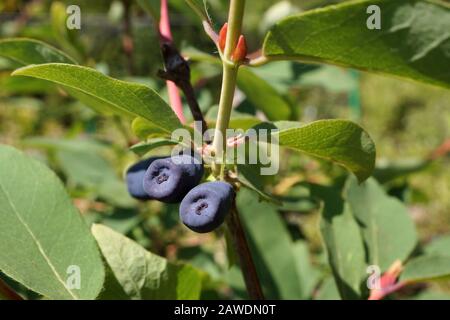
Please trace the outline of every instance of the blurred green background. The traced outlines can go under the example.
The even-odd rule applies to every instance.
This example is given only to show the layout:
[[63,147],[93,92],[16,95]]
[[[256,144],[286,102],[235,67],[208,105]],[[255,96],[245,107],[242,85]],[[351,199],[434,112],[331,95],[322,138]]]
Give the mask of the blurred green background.
[[[211,277],[204,298],[224,297],[228,298],[245,297],[242,280],[236,268],[227,269],[225,241],[216,235],[195,235],[179,225],[177,206],[163,206],[157,203],[143,204],[135,202],[127,194],[122,175],[128,165],[139,159],[127,148],[139,140],[132,133],[129,123],[120,118],[101,116],[46,82],[23,78],[10,78],[9,74],[17,65],[0,57],[0,143],[17,146],[45,162],[58,173],[88,223],[101,222],[132,238],[153,252],[174,260],[185,260],[207,271]],[[450,139],[450,92],[439,88],[328,66],[307,66],[290,62],[278,62],[258,69],[257,74],[274,86],[294,106],[298,121],[311,121],[324,118],[348,118],[358,122],[370,133],[377,146],[378,166],[391,168],[393,164],[408,173],[385,184],[389,193],[404,201],[419,231],[421,242],[426,243],[450,232],[450,157],[444,153],[429,165],[421,165],[437,148]],[[132,1],[40,1],[0,0],[0,38],[25,37],[42,40],[63,50],[84,64],[95,68],[113,77],[141,82],[155,88],[166,98],[164,82],[155,76],[162,63],[158,41],[150,18]],[[309,298],[336,298],[336,292],[326,287],[329,276],[317,227],[319,213],[316,205],[295,207],[280,212],[291,236],[302,241],[302,249],[311,265]],[[257,50],[261,45],[264,34],[274,22],[287,15],[339,2],[304,0],[282,1],[248,0],[244,30],[251,50]],[[267,190],[280,195],[290,190],[296,180],[324,183],[344,172],[339,168],[287,151],[291,157],[283,164],[281,174],[276,176]],[[187,53],[194,48],[215,55],[215,48],[203,31],[198,19],[182,0],[169,0],[175,43]],[[206,113],[217,105],[220,91],[221,69],[205,62],[192,62],[192,78],[202,110]],[[426,294],[450,298],[450,284],[442,283],[414,287],[396,294],[403,298],[419,298]],[[81,30],[68,31],[61,22],[65,7],[72,4],[80,5],[82,17]],[[220,28],[226,17],[228,1],[209,0],[209,10],[216,28]],[[262,117],[257,107],[241,93],[236,112]],[[124,49],[124,37],[132,37],[133,50]]]

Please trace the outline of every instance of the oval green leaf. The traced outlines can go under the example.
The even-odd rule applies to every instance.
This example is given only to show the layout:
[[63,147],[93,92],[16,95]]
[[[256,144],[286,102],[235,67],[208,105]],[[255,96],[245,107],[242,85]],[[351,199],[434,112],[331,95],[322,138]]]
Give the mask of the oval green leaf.
[[[63,186],[54,173],[41,163],[8,146],[0,146],[0,217],[2,221],[0,225],[0,270],[13,279],[34,291],[52,299],[95,299],[102,288],[104,277],[104,268],[95,241],[82,218],[73,205]],[[75,280],[78,270],[80,276],[79,289]]]
[[297,123],[295,127],[291,121],[289,129],[279,130],[278,137],[280,145],[303,152],[309,155],[333,161],[343,166],[356,175],[359,181],[363,181],[369,177],[374,169],[376,154],[375,145],[367,132],[358,125],[350,121],[344,120],[319,120],[306,125],[301,126]]
[[[92,231],[109,266],[115,278],[122,288],[124,293],[131,299],[198,299],[200,295],[202,280],[202,274],[196,269],[188,265],[177,265],[170,263],[165,259],[149,252],[135,242],[105,226],[101,225],[92,225]],[[110,297],[113,293],[108,294]]]
[[35,40],[23,38],[11,38],[9,39],[0,40],[0,55],[19,63],[24,66],[31,64],[59,63],[76,64],[78,63],[76,61],[61,51],[43,42]]
[[167,146],[174,146],[178,144],[178,142],[169,139],[161,138],[155,138],[153,139],[149,139],[148,141],[144,141],[134,145],[130,147],[130,150],[137,154],[137,155],[142,156],[154,149]]
[[352,214],[349,206],[342,197],[342,189],[340,185],[332,186],[311,185],[311,192],[313,196],[323,201],[321,213],[320,229],[322,237],[327,254],[329,263],[341,298],[347,300],[361,299],[364,295],[361,291],[361,285],[366,275],[365,250],[358,224]]
[[237,82],[239,87],[245,94],[248,100],[259,109],[264,112],[268,119],[272,121],[283,120],[289,120],[291,113],[291,107],[287,100],[279,93],[267,82],[258,76],[251,70],[248,68],[241,68],[239,72]]
[[298,299],[303,297],[302,283],[300,283],[300,277],[295,259],[297,258],[295,252],[294,244],[283,221],[276,211],[276,207],[267,203],[260,202],[256,193],[247,189],[242,189],[237,196],[237,203],[243,223],[248,235],[253,257],[255,260],[257,271],[265,291],[267,298],[274,299]]
[[423,255],[425,256],[418,257],[412,260],[407,263],[401,276],[399,281],[412,282],[419,282],[433,280],[446,279],[450,278],[450,256],[433,256]]
[[153,90],[141,84],[127,82],[111,78],[93,69],[85,67],[66,64],[56,64],[51,63],[25,67],[14,71],[12,75],[26,76],[50,81],[76,91],[84,95],[86,95],[108,107],[113,111],[119,114],[127,113],[132,116],[140,116],[154,125],[164,132],[170,133],[180,127],[180,123],[176,116],[167,103]]
[[[450,8],[433,1],[407,0],[370,0],[348,2],[334,6],[329,6],[284,19],[273,27],[266,36],[263,51],[269,60],[280,60],[292,59],[308,62],[328,63],[373,72],[386,74],[450,88],[450,73],[446,67],[450,58]],[[367,13],[369,6],[378,6],[381,22],[381,29],[369,29],[367,25],[376,13]]]
[[409,256],[417,244],[417,235],[414,223],[411,218],[407,208],[404,204],[397,199],[390,196],[385,192],[375,179],[371,178],[362,184],[358,184],[355,178],[350,178],[347,183],[347,187],[345,191],[345,196],[352,210],[353,215],[359,223],[361,231],[368,253],[368,261],[370,265],[377,265],[384,272],[397,260],[405,261]]

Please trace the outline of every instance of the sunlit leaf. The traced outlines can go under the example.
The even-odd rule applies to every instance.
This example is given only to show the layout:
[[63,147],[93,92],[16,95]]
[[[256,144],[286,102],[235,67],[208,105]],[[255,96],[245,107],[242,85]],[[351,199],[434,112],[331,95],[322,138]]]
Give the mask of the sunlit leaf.
[[352,122],[345,120],[321,120],[301,126],[291,124],[291,128],[278,131],[278,137],[280,145],[303,152],[307,154],[335,162],[343,166],[356,175],[359,181],[363,181],[369,177],[374,169],[376,153],[374,143],[367,132],[358,125]]
[[[92,225],[92,232],[97,240],[99,246],[115,278],[122,288],[124,293],[132,299],[199,299],[201,288],[201,273],[189,265],[178,265],[170,263],[165,259],[149,252],[135,242],[116,232],[105,226],[97,225]],[[111,290],[109,287],[104,290]]]
[[[102,287],[104,278],[104,268],[95,241],[89,232],[82,218],[73,205],[63,186],[54,173],[41,163],[10,147],[0,145],[0,161],[2,165],[0,171],[0,216],[2,220],[0,227],[0,270],[13,279],[34,291],[52,299],[95,299]],[[78,270],[80,278],[80,286],[72,286],[68,278]]]
[[176,116],[164,100],[153,90],[143,85],[121,81],[109,77],[93,69],[85,67],[65,64],[42,64],[34,66],[25,67],[12,72],[16,76],[26,76],[50,81],[89,96],[94,99],[102,103],[113,111],[118,111],[120,115],[125,112],[133,116],[140,116],[164,132],[169,133],[176,129],[180,126],[179,121]]
[[70,57],[61,51],[41,41],[23,38],[12,38],[0,40],[0,56],[2,56],[17,62],[23,66],[31,64],[58,63],[76,64],[75,60]]
[[312,190],[313,195],[323,200],[323,207],[321,215],[320,229],[327,253],[329,263],[333,272],[334,279],[342,299],[362,299],[361,283],[366,275],[365,270],[366,265],[365,260],[365,251],[363,242],[358,225],[351,212],[349,205],[342,199],[340,187],[329,187],[313,185]]
[[267,290],[267,297],[274,299],[299,299],[302,295],[302,290],[295,260],[298,256],[293,253],[293,243],[290,237],[287,229],[277,212],[274,206],[263,202],[259,202],[255,193],[249,190],[241,190],[238,195],[237,201],[241,216],[249,237],[251,241],[253,250],[252,253],[256,261],[259,276]]
[[[279,22],[268,32],[264,44],[263,53],[270,59],[276,60],[293,59],[305,62],[327,63],[419,81],[450,88],[450,72],[445,67],[450,57],[450,8],[435,1],[407,0],[368,0],[366,1],[354,1],[318,9],[287,18]],[[372,22],[374,11],[367,13],[368,6],[378,6],[381,22],[380,29],[368,28],[367,24]]]
[[378,183],[374,179],[370,179],[359,185],[355,178],[350,178],[345,191],[345,196],[351,208],[353,214],[359,223],[364,240],[368,253],[368,264],[377,266],[383,271],[387,270],[396,260],[405,261],[417,244],[417,235],[414,224],[405,205],[395,198],[388,196]]
[[426,255],[414,259],[408,262],[405,267],[400,277],[400,281],[413,282],[417,282],[433,280],[446,279],[450,278],[450,256],[440,256]]

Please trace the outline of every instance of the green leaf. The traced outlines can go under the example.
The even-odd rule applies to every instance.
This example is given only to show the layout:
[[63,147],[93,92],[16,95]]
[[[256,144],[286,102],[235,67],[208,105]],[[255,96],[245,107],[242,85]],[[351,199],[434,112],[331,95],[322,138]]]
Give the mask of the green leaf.
[[290,119],[291,113],[291,107],[287,100],[283,97],[266,81],[258,76],[250,69],[245,67],[240,69],[237,82],[239,87],[245,94],[250,102],[256,107],[264,112],[268,119],[273,121]]
[[290,186],[288,193],[278,197],[281,202],[282,200],[282,205],[279,209],[280,211],[289,212],[297,212],[304,213],[319,209],[320,202],[315,199],[311,196],[310,189],[303,185],[296,185],[291,187]]
[[450,256],[430,256],[426,255],[414,259],[408,262],[405,267],[400,277],[400,281],[411,282],[420,282],[432,280],[437,280],[450,277]]
[[321,120],[299,127],[294,127],[279,131],[278,137],[280,145],[303,152],[309,155],[333,161],[343,166],[356,175],[359,181],[363,181],[369,177],[374,169],[376,153],[374,143],[367,132],[358,125],[352,122],[345,120]]
[[[314,10],[282,20],[271,29],[265,38],[263,53],[269,60],[292,59],[308,62],[328,63],[415,80],[448,88],[450,87],[450,74],[443,66],[447,66],[450,55],[450,11],[448,7],[432,1],[410,0],[369,0],[365,1],[355,1]],[[370,30],[366,24],[370,16],[366,11],[370,5],[379,5],[381,18],[381,29]]]
[[11,78],[9,74],[5,76],[0,76],[0,86],[2,89],[0,93],[0,96],[25,95],[42,94],[46,94],[56,90],[51,83],[37,79],[17,77],[12,77]]
[[293,252],[295,261],[297,268],[297,273],[299,278],[299,282],[302,292],[301,297],[305,299],[307,298],[311,298],[314,290],[320,278],[320,271],[314,268],[311,261],[308,245],[306,241],[298,240],[293,243]]
[[131,125],[133,133],[138,137],[143,140],[150,138],[164,137],[168,137],[169,135],[162,129],[151,122],[148,121],[143,118],[139,117],[138,117],[133,120]]
[[76,61],[61,51],[43,42],[35,40],[23,38],[12,38],[8,39],[0,40],[0,56],[2,56],[12,60],[24,66],[31,64],[60,63],[77,64]]
[[429,290],[422,292],[417,295],[413,297],[413,300],[450,300],[450,294],[446,292],[442,292],[433,290]]
[[322,284],[318,292],[316,297],[313,298],[316,300],[340,300],[340,295],[334,279],[332,276],[328,276],[322,283]]
[[93,69],[85,67],[65,64],[42,64],[34,66],[24,67],[13,72],[13,75],[27,76],[47,80],[59,84],[87,95],[98,101],[103,103],[114,111],[125,112],[135,116],[140,116],[151,123],[162,131],[170,134],[174,130],[178,128],[180,124],[176,116],[164,100],[153,90],[143,85],[121,81],[109,77]]
[[377,265],[384,272],[397,260],[405,261],[409,256],[417,244],[417,236],[414,224],[409,214],[407,209],[398,199],[388,196],[375,179],[370,179],[360,185],[354,178],[350,177],[345,192],[345,196],[352,210],[353,215],[359,223],[366,247],[368,251],[368,265]]
[[92,219],[88,224],[90,227],[94,223],[100,223],[122,234],[126,235],[133,232],[133,231],[137,226],[139,229],[139,224],[145,221],[145,216],[137,214],[135,210],[131,210],[127,208],[123,209],[119,208],[115,208],[111,213],[99,212],[94,213],[92,212],[89,214]]
[[266,290],[266,297],[272,299],[298,299],[302,297],[303,290],[302,290],[298,273],[298,266],[295,260],[298,257],[293,253],[294,248],[287,229],[283,221],[277,212],[275,207],[267,203],[260,203],[255,193],[247,189],[242,189],[237,196],[237,202],[243,223],[250,239],[252,252],[260,278]]
[[169,139],[159,138],[155,138],[144,142],[141,142],[130,147],[130,150],[137,154],[141,156],[144,155],[150,151],[157,148],[165,146],[173,146],[178,144],[177,142]]
[[[76,99],[80,101],[86,106],[98,113],[107,116],[111,116],[115,114],[125,117],[130,117],[130,113],[128,111],[116,108],[110,105],[104,101],[99,99],[95,96],[90,95],[63,85],[62,89],[66,91],[70,95]],[[34,80],[36,79],[30,78],[28,78]]]
[[[301,123],[296,121],[277,121],[272,124],[276,129],[283,130],[298,128],[301,128],[304,124]],[[267,124],[271,125],[269,123],[265,123]],[[264,125],[263,123],[262,125]]]
[[446,256],[450,256],[450,235],[444,235],[446,236],[441,236],[435,239],[430,243],[425,246],[424,250],[427,255],[435,255]]
[[125,292],[121,285],[115,277],[113,272],[107,264],[105,267],[105,275],[104,288],[100,294],[97,298],[97,300],[130,300],[130,298]]
[[[34,40],[17,38],[0,41],[0,49],[4,50],[4,54],[17,61],[23,66],[33,64],[60,63],[77,64],[73,59],[67,56],[62,52],[42,42]],[[1,85],[6,91],[10,91],[24,93],[45,92],[53,88],[50,83],[38,79],[17,77],[8,77]],[[98,112],[108,115],[112,112],[105,106],[105,103],[79,91],[74,90],[66,87],[65,90],[70,94]],[[0,51],[0,55],[2,55],[3,51]],[[123,113],[125,116],[129,113]]]
[[198,299],[200,295],[201,289],[202,275],[199,271],[188,265],[176,265],[169,262],[165,259],[149,252],[135,242],[105,226],[96,224],[92,226],[92,231],[105,258],[115,277],[122,287],[124,292],[132,299]]
[[[94,240],[80,215],[74,207],[63,186],[54,173],[41,163],[8,146],[0,146],[0,213],[2,221],[0,225],[0,270],[10,277],[34,291],[52,299],[95,299],[102,287],[104,278],[104,269],[102,261]],[[74,289],[69,286],[70,282],[68,270],[69,266],[79,266],[81,277],[80,289]]]
[[348,204],[343,201],[340,188],[314,185],[310,187],[313,195],[323,200],[323,207],[321,215],[320,229],[324,244],[326,248],[328,259],[330,265],[340,294],[343,299],[358,299],[362,298],[362,294],[360,286],[366,275],[365,272],[366,265],[365,260],[365,251],[363,242],[358,225],[351,212]]
[[419,159],[405,159],[393,162],[389,162],[385,161],[384,162],[378,161],[377,166],[374,171],[373,176],[381,183],[385,183],[395,179],[419,172],[425,169],[430,165],[431,161],[427,160]]

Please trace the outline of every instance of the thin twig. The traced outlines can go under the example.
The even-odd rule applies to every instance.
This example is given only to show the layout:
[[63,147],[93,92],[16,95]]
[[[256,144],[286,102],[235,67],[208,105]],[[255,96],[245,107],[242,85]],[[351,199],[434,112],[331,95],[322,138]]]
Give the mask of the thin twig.
[[219,35],[216,33],[211,24],[209,21],[204,20],[202,23],[205,33],[206,33],[218,48],[219,51],[221,49],[218,47],[219,39]]
[[427,159],[432,161],[444,156],[450,153],[450,138],[448,139],[447,139],[427,157]]
[[240,264],[249,297],[253,300],[265,300],[261,287],[254,262],[249,248],[246,236],[241,223],[235,200],[232,209],[227,219],[227,223],[231,233],[236,251],[239,257]]
[[203,135],[207,129],[207,125],[200,108],[195,95],[195,92],[190,80],[190,69],[189,64],[179,52],[173,44],[174,43],[166,43],[162,45],[162,51],[165,67],[165,71],[161,70],[158,72],[158,76],[166,80],[172,81],[174,83],[182,90],[185,96],[194,120],[201,123],[201,128],[199,128]]
[[[171,30],[168,6],[167,0],[161,0],[160,11],[160,16],[159,27],[158,29],[161,47],[162,50],[165,44],[171,45],[173,41]],[[180,94],[176,84],[169,80],[166,81],[168,92],[170,104],[172,109],[180,120],[180,122],[184,124],[186,120],[183,113],[183,106]]]

